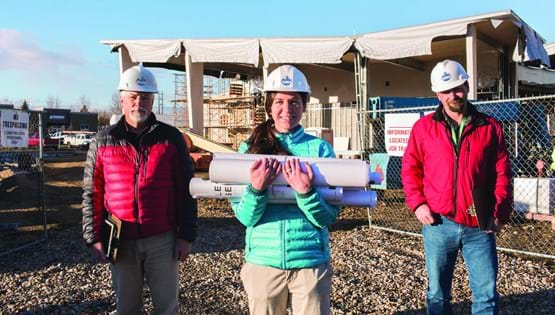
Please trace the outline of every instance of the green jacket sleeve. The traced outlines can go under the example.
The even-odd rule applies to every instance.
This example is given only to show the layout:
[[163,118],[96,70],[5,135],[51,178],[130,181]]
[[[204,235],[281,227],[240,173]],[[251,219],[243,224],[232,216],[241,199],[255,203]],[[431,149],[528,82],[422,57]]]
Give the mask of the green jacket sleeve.
[[[251,227],[257,224],[263,215],[267,205],[268,196],[266,191],[257,191],[249,184],[243,195],[239,201],[231,201],[231,205],[235,215],[240,222],[247,227]],[[243,142],[239,148],[238,153],[244,153],[248,148],[247,142]]]

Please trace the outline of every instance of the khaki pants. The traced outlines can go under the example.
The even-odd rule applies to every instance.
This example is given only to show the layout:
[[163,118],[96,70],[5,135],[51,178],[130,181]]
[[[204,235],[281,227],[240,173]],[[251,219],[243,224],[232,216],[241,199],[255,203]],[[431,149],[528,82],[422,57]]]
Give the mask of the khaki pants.
[[145,276],[151,293],[154,309],[153,314],[178,314],[178,294],[179,290],[177,261],[174,256],[175,246],[175,234],[171,232],[137,240],[122,240],[119,245],[117,261],[112,265],[112,281],[116,294],[116,302],[117,314],[141,314],[143,309],[143,285]]
[[288,300],[291,304],[293,314],[313,315],[324,314],[330,314],[330,300],[332,269],[329,262],[314,268],[308,268],[288,270],[283,270],[275,268],[248,263],[244,264],[241,271],[241,277],[248,297],[250,314],[255,315],[277,315],[286,314]]

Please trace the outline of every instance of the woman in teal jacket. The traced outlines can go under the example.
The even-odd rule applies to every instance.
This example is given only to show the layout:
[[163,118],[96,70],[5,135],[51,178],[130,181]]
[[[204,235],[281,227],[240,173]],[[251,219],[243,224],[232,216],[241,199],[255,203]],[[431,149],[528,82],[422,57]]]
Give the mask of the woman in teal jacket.
[[[250,170],[251,183],[240,200],[231,204],[239,221],[247,227],[246,234],[245,263],[241,271],[241,277],[248,296],[250,314],[285,314],[289,301],[294,314],[329,314],[332,270],[330,264],[329,235],[327,226],[336,220],[339,211],[337,207],[327,203],[312,186],[313,172],[307,162],[302,168],[298,158],[291,158],[282,163],[272,158],[262,158],[253,164]],[[285,65],[277,68],[269,75],[264,85],[266,112],[270,118],[256,128],[248,140],[240,146],[239,153],[283,155],[314,157],[335,157],[330,144],[319,138],[306,134],[300,123],[310,92],[309,86],[303,73],[293,66]],[[290,204],[269,204],[267,189],[281,172],[296,194],[296,200]]]

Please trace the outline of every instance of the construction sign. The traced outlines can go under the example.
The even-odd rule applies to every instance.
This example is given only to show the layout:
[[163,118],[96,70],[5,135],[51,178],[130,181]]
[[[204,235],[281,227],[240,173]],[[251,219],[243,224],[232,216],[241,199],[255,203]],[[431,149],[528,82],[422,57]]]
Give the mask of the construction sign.
[[0,147],[28,147],[29,129],[29,114],[26,112],[15,110],[0,110]]
[[393,114],[385,114],[385,145],[387,153],[391,156],[403,156],[405,150],[407,145],[412,127],[416,121],[420,118],[420,113],[397,113]]

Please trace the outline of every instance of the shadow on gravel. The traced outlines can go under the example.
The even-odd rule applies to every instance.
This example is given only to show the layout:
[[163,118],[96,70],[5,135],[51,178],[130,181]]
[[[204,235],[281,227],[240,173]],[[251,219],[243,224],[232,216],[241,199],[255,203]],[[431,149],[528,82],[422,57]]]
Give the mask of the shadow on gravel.
[[[500,297],[500,304],[499,314],[513,314],[517,315],[524,314],[555,314],[555,289],[553,290],[541,290],[533,293],[509,295]],[[463,301],[465,302],[453,303],[453,314],[471,314],[471,301]],[[392,313],[398,315],[415,315],[426,314],[426,309],[422,307],[422,309],[403,311]]]
[[329,227],[330,232],[331,231],[348,231],[357,228],[357,227],[368,226],[368,220],[366,219],[339,219]]
[[115,299],[111,297],[92,301],[80,302],[76,302],[69,304],[56,305],[40,306],[36,308],[24,311],[19,312],[18,314],[46,314],[108,314],[115,310]]
[[245,227],[241,225],[237,219],[230,217],[211,218],[199,217],[198,220],[198,234],[197,239],[193,246],[193,253],[208,253],[225,252],[233,250],[243,249],[244,247]]

